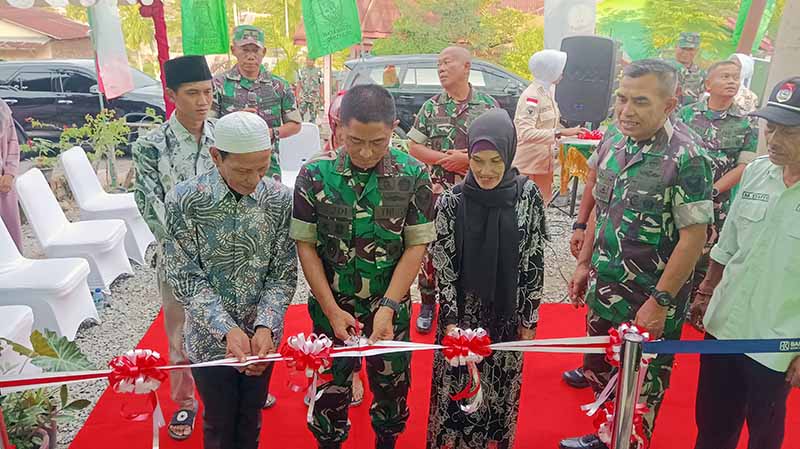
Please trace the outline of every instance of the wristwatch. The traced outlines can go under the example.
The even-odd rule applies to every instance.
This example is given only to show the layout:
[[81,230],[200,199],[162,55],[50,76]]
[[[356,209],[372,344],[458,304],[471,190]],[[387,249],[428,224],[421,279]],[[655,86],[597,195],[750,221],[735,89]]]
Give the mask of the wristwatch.
[[561,131],[560,130],[556,130],[558,131],[555,131],[554,135],[556,139],[560,139],[563,135]]
[[712,199],[716,199],[720,194],[719,190],[716,188],[712,188]]
[[660,306],[664,307],[668,307],[674,303],[675,299],[670,293],[653,288],[651,295]]
[[400,303],[389,298],[385,297],[383,297],[379,302],[379,307],[387,307],[391,309],[396,313],[400,312],[401,305]]
[[278,141],[280,140],[280,133],[279,128],[272,128],[270,133],[271,141],[273,144]]
[[572,226],[573,231],[580,229],[581,230],[586,230],[587,228],[587,224],[585,223],[575,222]]

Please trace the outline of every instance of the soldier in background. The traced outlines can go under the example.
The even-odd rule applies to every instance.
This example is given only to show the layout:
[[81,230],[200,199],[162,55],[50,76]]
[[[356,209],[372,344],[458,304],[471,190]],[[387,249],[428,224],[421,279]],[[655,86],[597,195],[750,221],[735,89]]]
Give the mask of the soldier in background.
[[[471,63],[471,55],[468,50],[460,47],[449,47],[440,52],[438,60],[438,75],[444,91],[425,102],[416,116],[415,122],[408,134],[410,140],[409,153],[430,167],[435,202],[440,194],[463,180],[469,166],[467,151],[468,129],[471,123],[485,111],[499,106],[496,100],[490,96],[475,89],[469,82]],[[419,279],[422,307],[416,325],[418,332],[429,333],[433,326],[436,303],[436,282],[432,258],[426,253]]]
[[[616,96],[615,123],[624,138],[607,140],[589,160],[590,176],[597,179],[593,194],[596,201],[596,234],[587,235],[570,288],[572,300],[585,298],[589,309],[587,313],[587,333],[591,336],[605,336],[611,328],[630,321],[648,330],[654,338],[679,339],[686,312],[691,286],[691,273],[706,240],[707,225],[713,223],[712,176],[710,164],[698,136],[681,122],[671,123],[670,117],[677,107],[677,72],[666,62],[649,59],[637,61],[626,67]],[[650,410],[644,417],[644,428],[648,438],[652,435],[656,417],[668,387],[674,356],[660,355],[649,364],[640,399]],[[602,392],[614,370],[602,354],[587,354],[584,358],[584,375],[596,393]],[[594,434],[563,440],[560,444],[561,449],[607,449],[606,445]]]
[[273,146],[272,158],[268,176],[280,181],[281,174],[280,165],[280,140],[300,132],[302,119],[298,111],[293,92],[288,82],[268,71],[262,64],[266,52],[264,32],[260,29],[251,25],[241,25],[234,29],[231,50],[238,63],[230,70],[213,77],[214,101],[212,112],[218,118],[230,113],[242,110],[255,113],[265,120],[270,129]]
[[[417,274],[427,246],[436,236],[432,215],[433,206],[430,178],[424,166],[409,155],[391,147],[391,135],[397,123],[393,98],[383,87],[371,84],[355,86],[342,99],[341,116],[344,144],[338,151],[324,153],[306,164],[299,173],[295,186],[291,237],[297,241],[298,255],[312,294],[307,303],[315,332],[333,336],[336,345],[340,345],[362,329],[371,341],[386,340],[408,341],[410,336],[411,302],[408,290]],[[409,414],[407,400],[410,384],[410,352],[366,357],[367,372],[374,398],[370,411],[377,449],[394,449],[398,435],[405,429]],[[323,375],[319,389],[324,392],[315,405],[312,422],[308,425],[321,449],[339,449],[349,434],[348,410],[352,400],[351,385],[356,358],[338,358]]]
[[315,66],[315,60],[307,57],[306,66],[298,71],[298,100],[300,115],[304,120],[308,112],[311,123],[316,123],[317,115],[321,109],[323,96],[322,87],[322,71]]
[[694,281],[695,289],[702,282],[708,267],[708,254],[716,242],[721,231],[732,202],[731,191],[739,182],[747,164],[756,158],[758,138],[758,127],[754,120],[736,104],[735,99],[740,87],[740,66],[731,60],[714,63],[709,69],[705,83],[709,96],[694,104],[686,106],[679,111],[678,118],[686,124],[702,138],[704,146],[711,160],[714,183],[712,194],[714,204],[715,220],[713,225],[709,227],[708,238],[702,257],[695,269]]
[[704,91],[704,82],[706,73],[694,62],[700,46],[700,34],[695,32],[681,32],[675,52],[675,59],[669,61],[678,72],[679,78],[679,106],[685,106],[699,101]]

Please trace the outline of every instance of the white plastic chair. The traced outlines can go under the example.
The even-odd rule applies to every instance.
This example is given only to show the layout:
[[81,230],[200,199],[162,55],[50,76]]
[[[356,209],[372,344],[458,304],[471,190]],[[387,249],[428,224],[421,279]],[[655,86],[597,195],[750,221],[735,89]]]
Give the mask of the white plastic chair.
[[322,151],[319,128],[316,124],[310,123],[302,123],[301,131],[297,134],[287,138],[280,140],[280,162],[282,174],[282,183],[288,187],[293,188],[295,179],[301,168],[309,159]]
[[[73,341],[81,323],[87,319],[91,319],[100,322],[87,282],[90,269],[87,261],[80,258],[69,258],[36,260],[24,258],[17,249],[4,224],[0,220],[0,306],[27,306],[33,313],[31,320],[32,326],[39,330],[49,329]],[[0,322],[4,329],[7,322],[5,312],[0,311]],[[19,343],[25,343],[25,341],[12,340]],[[28,328],[26,338],[31,334]]]
[[42,173],[38,169],[34,168],[17,178],[15,183],[19,200],[37,239],[48,258],[80,257],[86,259],[90,268],[88,283],[90,288],[109,289],[112,282],[122,274],[134,274],[124,247],[124,239],[126,231],[125,223],[121,220],[100,220],[71,223],[66,218]]
[[81,220],[121,219],[125,221],[127,232],[125,238],[125,247],[128,257],[139,265],[144,265],[146,251],[149,245],[155,241],[155,237],[142,217],[135,202],[133,193],[115,194],[110,194],[104,191],[83,149],[79,147],[74,147],[60,156],[70,188],[78,204],[80,211]]

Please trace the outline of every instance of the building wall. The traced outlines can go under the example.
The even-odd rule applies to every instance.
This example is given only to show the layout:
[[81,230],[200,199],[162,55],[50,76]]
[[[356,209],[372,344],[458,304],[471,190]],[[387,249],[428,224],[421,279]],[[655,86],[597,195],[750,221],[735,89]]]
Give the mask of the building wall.
[[0,41],[5,39],[28,40],[32,42],[45,42],[48,38],[37,32],[26,28],[20,27],[14,24],[4,21],[0,17]]
[[55,59],[94,59],[94,52],[91,40],[88,36],[84,38],[61,41],[52,41],[48,45],[51,49],[51,54],[50,58]]
[[33,50],[0,50],[0,60],[13,60],[36,59],[51,59],[51,53],[49,45],[45,45]]

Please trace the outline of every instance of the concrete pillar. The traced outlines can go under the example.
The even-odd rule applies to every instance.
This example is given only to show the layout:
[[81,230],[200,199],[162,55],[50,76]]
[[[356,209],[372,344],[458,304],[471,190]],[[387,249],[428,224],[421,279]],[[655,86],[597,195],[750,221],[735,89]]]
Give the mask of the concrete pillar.
[[[776,38],[774,51],[771,60],[767,85],[761,105],[766,105],[769,95],[776,84],[784,79],[794,76],[800,76],[800,28],[800,0],[786,0]],[[766,144],[764,136],[764,121],[760,120],[762,124],[759,142],[759,154],[766,153]]]

